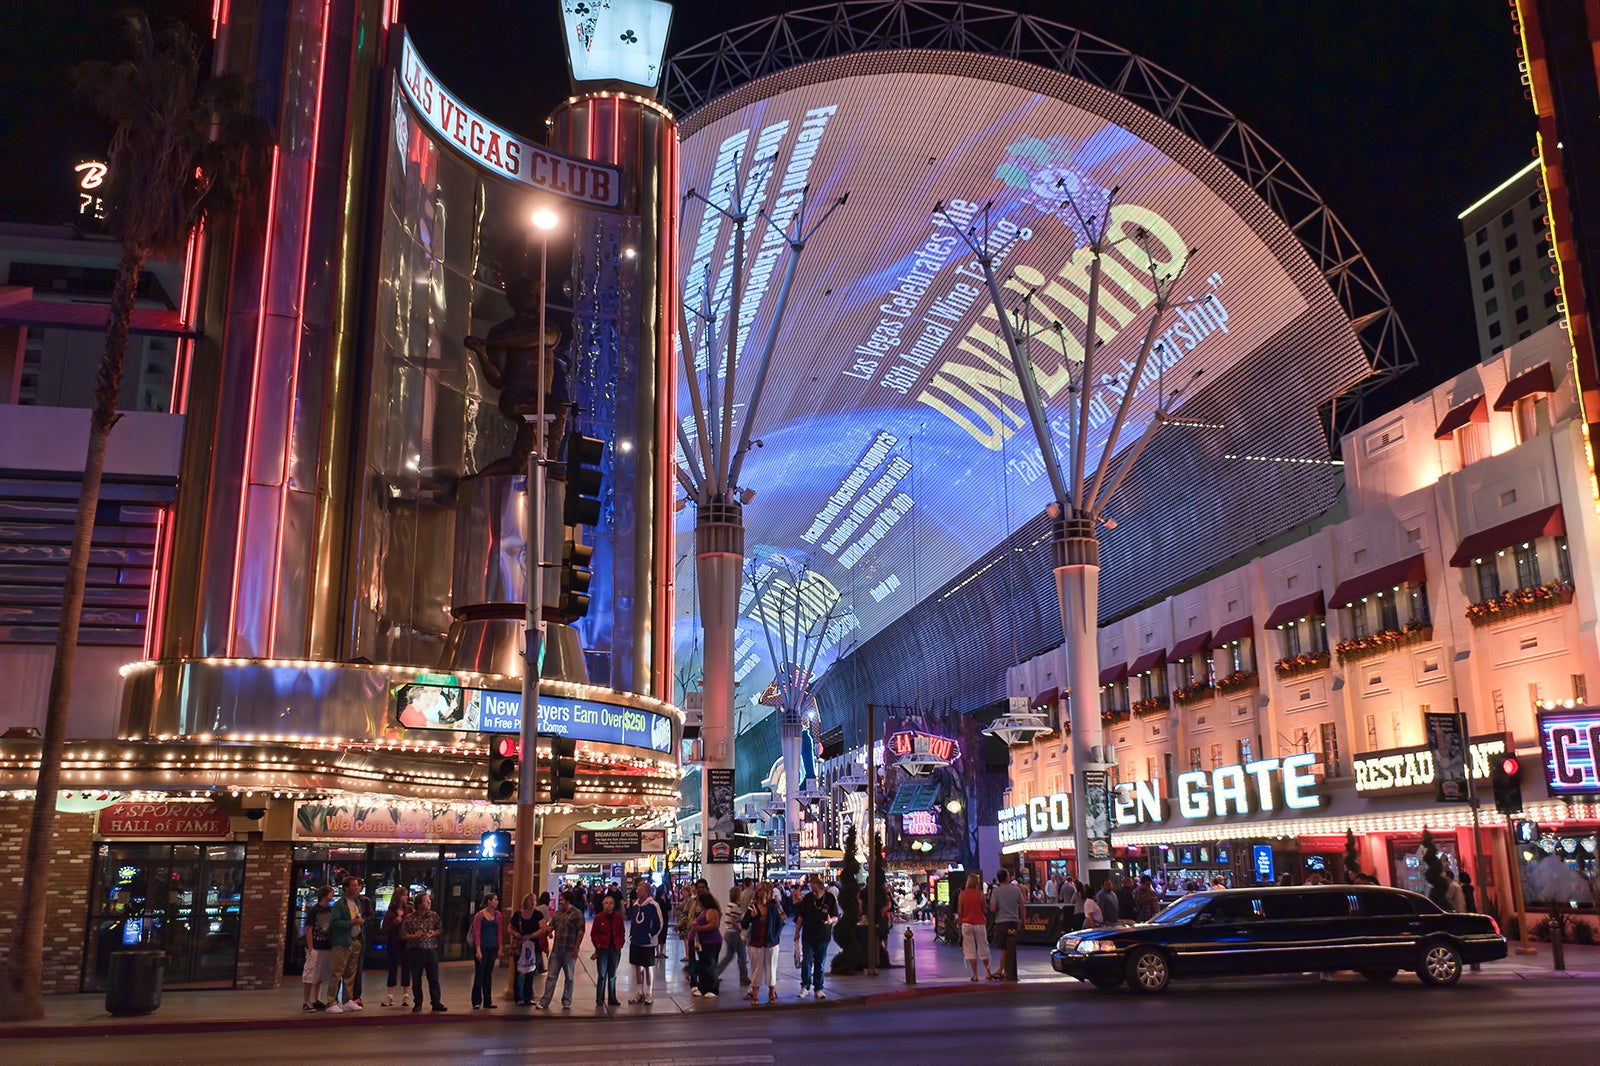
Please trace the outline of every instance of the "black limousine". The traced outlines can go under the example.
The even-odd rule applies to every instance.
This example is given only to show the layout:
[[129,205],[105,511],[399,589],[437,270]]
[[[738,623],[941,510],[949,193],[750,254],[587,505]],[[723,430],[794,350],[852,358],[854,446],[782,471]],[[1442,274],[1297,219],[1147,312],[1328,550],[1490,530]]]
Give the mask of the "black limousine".
[[1181,897],[1145,923],[1082,931],[1061,936],[1051,956],[1054,970],[1109,990],[1124,984],[1147,995],[1163,991],[1171,980],[1200,977],[1353,970],[1376,982],[1390,981],[1402,970],[1414,971],[1425,984],[1448,987],[1458,981],[1464,965],[1506,958],[1507,944],[1493,918],[1484,915],[1446,912],[1421,894],[1386,887],[1329,885],[1321,886],[1220,890]]

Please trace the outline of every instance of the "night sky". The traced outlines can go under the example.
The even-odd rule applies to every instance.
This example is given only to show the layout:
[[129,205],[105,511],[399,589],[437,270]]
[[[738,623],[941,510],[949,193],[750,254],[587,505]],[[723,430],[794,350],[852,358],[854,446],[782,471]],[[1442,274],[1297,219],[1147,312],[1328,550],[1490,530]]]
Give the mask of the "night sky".
[[[1475,330],[1457,214],[1532,158],[1534,121],[1520,84],[1508,8],[1496,2],[1395,4],[1390,0],[1347,0],[1311,4],[1205,3],[1080,4],[1013,0],[1007,7],[1055,19],[1138,53],[1209,94],[1262,135],[1320,192],[1374,264],[1418,352],[1423,366],[1397,389],[1399,399],[1416,394],[1476,360]],[[109,16],[127,0],[13,1],[0,16],[0,31],[10,46],[0,51],[0,220],[68,221],[74,210],[71,164],[103,150],[105,132],[67,88],[65,71],[79,59],[117,54]],[[514,4],[468,0],[401,0],[401,11],[426,61],[466,102],[511,128],[539,135],[545,115],[567,92],[556,2],[543,0]],[[730,27],[803,5],[747,0],[678,2],[669,54]],[[181,14],[209,35],[210,0],[161,0],[145,5],[155,18]]]

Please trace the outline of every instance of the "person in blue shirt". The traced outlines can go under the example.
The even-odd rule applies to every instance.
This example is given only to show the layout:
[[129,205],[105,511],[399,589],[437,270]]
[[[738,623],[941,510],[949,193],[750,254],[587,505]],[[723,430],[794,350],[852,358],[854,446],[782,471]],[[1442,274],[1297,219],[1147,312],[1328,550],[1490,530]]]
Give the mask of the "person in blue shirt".
[[635,985],[637,992],[629,1003],[653,1003],[652,988],[657,939],[665,926],[664,917],[659,904],[651,895],[651,885],[647,879],[641,878],[636,885],[636,899],[628,913],[629,923],[629,960],[635,969]]

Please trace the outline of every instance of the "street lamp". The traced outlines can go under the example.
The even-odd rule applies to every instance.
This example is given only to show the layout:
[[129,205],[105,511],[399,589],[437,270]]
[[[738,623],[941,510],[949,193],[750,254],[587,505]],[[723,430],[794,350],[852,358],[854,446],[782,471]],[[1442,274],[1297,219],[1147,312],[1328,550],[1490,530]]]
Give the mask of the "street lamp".
[[547,264],[549,235],[561,221],[557,213],[548,206],[538,206],[530,219],[540,237],[541,249],[539,284],[539,327],[536,387],[536,443],[528,458],[527,487],[528,532],[525,559],[525,659],[522,706],[515,857],[512,898],[517,901],[538,888],[538,871],[534,868],[538,834],[535,823],[539,690],[546,626],[542,613],[547,442],[546,417]]

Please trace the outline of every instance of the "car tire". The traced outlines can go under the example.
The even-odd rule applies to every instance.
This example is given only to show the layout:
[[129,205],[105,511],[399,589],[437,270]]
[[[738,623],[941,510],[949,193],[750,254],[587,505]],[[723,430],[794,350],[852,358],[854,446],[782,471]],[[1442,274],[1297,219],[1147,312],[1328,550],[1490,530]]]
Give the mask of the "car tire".
[[1374,983],[1386,983],[1391,981],[1398,975],[1398,968],[1383,968],[1379,969],[1363,969],[1358,972],[1367,980]]
[[1127,965],[1127,982],[1132,989],[1142,994],[1153,995],[1165,990],[1170,980],[1170,960],[1162,951],[1152,948],[1136,949],[1129,957]]
[[1463,966],[1460,950],[1456,945],[1444,940],[1435,940],[1424,944],[1416,973],[1423,983],[1436,987],[1447,987],[1455,984],[1460,978]]
[[1113,990],[1122,986],[1125,979],[1123,975],[1118,974],[1088,978],[1089,983],[1098,990],[1107,991]]

